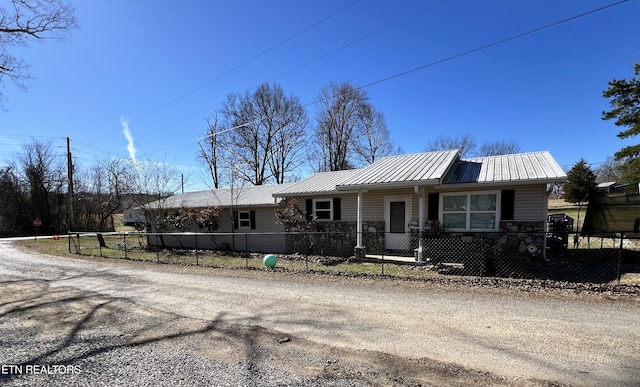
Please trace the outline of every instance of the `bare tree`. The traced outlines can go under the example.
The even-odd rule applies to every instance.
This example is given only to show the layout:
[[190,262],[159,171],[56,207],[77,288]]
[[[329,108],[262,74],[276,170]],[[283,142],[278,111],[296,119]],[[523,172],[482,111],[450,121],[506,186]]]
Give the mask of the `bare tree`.
[[55,154],[50,144],[34,141],[24,145],[22,152],[18,157],[21,163],[24,178],[28,183],[32,218],[38,217],[42,222],[42,231],[53,232],[62,230],[70,224],[66,218],[65,193],[64,189],[66,181],[66,167],[62,164],[60,156]]
[[425,148],[425,151],[439,151],[459,149],[461,158],[476,157],[493,156],[517,153],[521,151],[521,146],[512,140],[501,140],[483,143],[478,152],[475,138],[471,134],[466,134],[458,137],[440,136],[429,142]]
[[613,157],[607,157],[604,163],[603,163],[594,171],[597,177],[597,181],[601,183],[608,182],[617,182],[621,181],[622,175],[622,171],[621,166],[623,165],[623,161],[617,160]]
[[332,82],[321,90],[319,97],[319,110],[316,116],[317,126],[315,132],[318,142],[318,149],[315,153],[318,159],[316,168],[322,171],[334,171],[354,168],[356,163],[355,145],[360,129],[364,125],[363,118],[372,111],[368,101],[368,97],[363,89],[359,89],[346,82],[338,84]]
[[385,122],[384,115],[370,106],[365,109],[365,113],[362,118],[362,124],[356,138],[355,147],[355,151],[361,164],[367,165],[372,164],[380,158],[392,154],[394,149],[390,138],[390,134]]
[[[154,229],[158,230],[165,217],[165,213],[167,209],[165,205],[166,198],[180,189],[180,176],[176,166],[163,160],[159,161],[145,160],[138,160],[134,166],[136,173],[132,178],[136,179],[131,182],[131,191],[138,193],[132,198],[133,205],[142,209],[146,220]],[[150,206],[146,204],[152,200],[155,205]]]
[[199,159],[203,160],[207,167],[208,172],[208,176],[211,180],[214,189],[217,189],[221,187],[221,172],[223,165],[224,153],[224,149],[221,143],[221,138],[223,134],[219,133],[218,117],[217,114],[213,116],[205,119],[207,126],[207,132],[203,140],[199,141],[200,152],[198,156]]
[[31,222],[32,220],[26,210],[29,208],[27,196],[27,192],[17,170],[14,164],[0,168],[0,235],[7,236],[13,236],[23,234],[31,231]]
[[[10,4],[5,8],[0,8],[0,84],[5,76],[21,89],[26,89],[26,83],[29,79],[28,66],[23,60],[16,57],[10,53],[10,47],[16,47],[27,46],[30,41],[40,41],[48,39],[62,39],[70,29],[77,27],[73,7],[62,0],[10,0]],[[4,95],[0,91],[0,104],[4,99]]]
[[480,149],[478,156],[496,156],[501,155],[512,154],[521,152],[521,147],[516,141],[512,140],[498,140],[500,141],[488,142],[483,143]]
[[462,158],[473,156],[476,148],[476,142],[472,135],[467,134],[459,137],[440,136],[436,138],[428,143],[424,150],[428,152],[435,151],[440,151],[458,149]]
[[94,192],[102,199],[98,205],[99,225],[99,230],[105,230],[108,219],[118,212],[122,211],[127,203],[139,192],[135,192],[131,182],[135,180],[137,171],[129,160],[108,158],[103,160],[99,163],[94,171],[95,181]]
[[230,129],[224,139],[225,147],[240,162],[235,164],[240,178],[254,185],[262,185],[270,181],[278,183],[286,181],[286,176],[302,162],[302,149],[307,120],[305,111],[297,98],[293,97],[287,97],[279,85],[271,85],[264,83],[252,94],[247,93],[243,96],[235,94],[229,95],[221,110]]
[[307,143],[307,129],[308,121],[306,112],[304,108],[297,97],[292,96],[287,98],[276,90],[275,98],[272,103],[276,104],[279,108],[271,150],[271,154],[268,161],[270,171],[276,184],[281,184],[293,180],[288,178],[293,174],[304,161],[304,156],[303,151]]

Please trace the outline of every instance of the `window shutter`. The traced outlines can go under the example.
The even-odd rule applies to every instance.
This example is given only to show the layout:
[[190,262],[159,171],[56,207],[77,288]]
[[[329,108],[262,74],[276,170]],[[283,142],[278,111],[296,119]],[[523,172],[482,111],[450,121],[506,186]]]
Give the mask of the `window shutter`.
[[239,220],[238,211],[233,211],[233,229],[238,229],[239,227]]
[[501,197],[501,220],[514,220],[515,195],[515,190],[502,190]]
[[427,219],[430,220],[438,220],[439,218],[439,193],[435,192],[437,193],[429,193],[428,196],[428,201],[427,206],[428,204]]
[[310,221],[311,219],[312,221],[313,213],[313,200],[311,199],[306,199],[306,220]]
[[341,199],[339,198],[333,198],[333,221],[337,221],[341,220]]
[[250,229],[256,229],[256,222],[255,215],[255,211],[251,210],[249,214],[250,216]]

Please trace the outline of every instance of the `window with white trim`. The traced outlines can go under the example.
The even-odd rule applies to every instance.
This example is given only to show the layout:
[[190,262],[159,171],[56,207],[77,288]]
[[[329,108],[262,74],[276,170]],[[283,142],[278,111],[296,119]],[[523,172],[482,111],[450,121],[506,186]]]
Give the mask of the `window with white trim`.
[[250,211],[238,211],[238,218],[239,228],[242,229],[250,229],[251,227],[251,222]]
[[314,212],[316,220],[333,220],[332,213],[332,199],[314,199],[313,203],[314,207]]
[[441,194],[441,223],[445,229],[470,231],[471,230],[497,230],[497,224],[498,192],[475,192],[471,193]]

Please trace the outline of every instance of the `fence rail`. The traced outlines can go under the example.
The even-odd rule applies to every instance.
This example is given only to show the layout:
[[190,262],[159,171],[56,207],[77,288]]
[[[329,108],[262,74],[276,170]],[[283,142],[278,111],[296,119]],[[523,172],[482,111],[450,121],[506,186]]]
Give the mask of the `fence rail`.
[[[620,284],[640,286],[640,240],[635,235],[615,234],[595,237],[570,234],[561,237],[530,234],[524,237],[502,233],[444,233],[436,234],[398,233],[364,233],[360,236],[354,232],[246,233],[72,233],[68,237],[70,253],[156,262],[239,268],[264,268],[262,260],[265,254],[277,254],[278,260],[277,267],[294,270],[362,273],[412,277],[471,276]],[[359,240],[362,248],[355,249]]]

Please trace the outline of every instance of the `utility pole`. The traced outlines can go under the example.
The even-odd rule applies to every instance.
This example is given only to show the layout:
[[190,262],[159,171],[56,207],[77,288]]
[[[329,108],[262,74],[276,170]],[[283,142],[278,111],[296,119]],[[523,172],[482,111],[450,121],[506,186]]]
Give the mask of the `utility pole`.
[[73,199],[74,194],[73,179],[73,166],[71,150],[70,145],[70,139],[71,138],[67,137],[67,162],[68,184],[68,223],[69,231],[74,230],[75,226],[74,218]]

